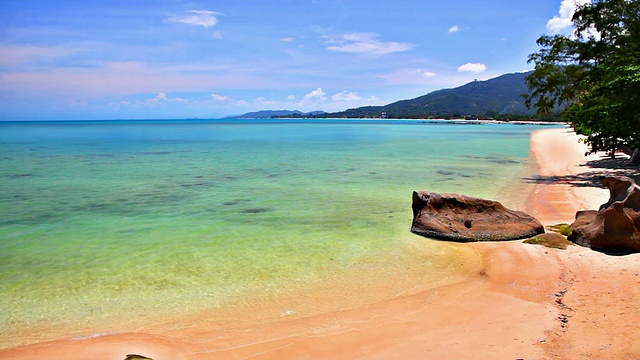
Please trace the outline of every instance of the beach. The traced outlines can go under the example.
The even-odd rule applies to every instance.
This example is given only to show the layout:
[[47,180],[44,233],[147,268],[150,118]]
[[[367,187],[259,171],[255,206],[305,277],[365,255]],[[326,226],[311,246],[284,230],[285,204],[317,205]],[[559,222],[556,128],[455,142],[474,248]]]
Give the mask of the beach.
[[[127,354],[138,354],[155,359],[439,359],[477,358],[484,359],[638,359],[640,354],[640,255],[612,256],[576,246],[561,250],[515,242],[453,244],[460,252],[477,254],[465,257],[469,271],[463,279],[441,286],[389,299],[303,316],[283,308],[278,301],[254,304],[256,313],[275,314],[256,321],[234,322],[234,311],[251,312],[251,307],[230,310],[224,316],[201,314],[191,319],[169,319],[164,325],[138,328],[134,333],[105,333],[76,337],[61,334],[60,339],[0,351],[1,359],[124,359]],[[586,148],[570,130],[561,128],[536,131],[531,137],[531,158],[536,162],[535,176],[523,180],[531,190],[522,208],[547,225],[572,222],[576,211],[597,208],[609,198],[607,190],[591,186],[576,186],[576,179],[582,180],[595,170],[585,164],[601,159],[601,154],[585,157]],[[331,297],[320,291],[299,295],[307,303],[320,302],[331,305]],[[391,274],[385,278],[387,283],[363,286],[361,291],[379,288],[383,291],[398,280]],[[416,251],[429,251],[416,244]]]

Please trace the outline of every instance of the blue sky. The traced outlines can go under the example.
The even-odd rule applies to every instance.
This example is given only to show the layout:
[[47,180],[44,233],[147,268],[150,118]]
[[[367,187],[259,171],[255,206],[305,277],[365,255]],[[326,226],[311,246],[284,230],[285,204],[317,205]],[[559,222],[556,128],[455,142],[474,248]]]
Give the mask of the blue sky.
[[86,1],[0,0],[0,120],[184,118],[192,117],[211,118],[265,109],[283,109],[339,111],[364,105],[380,105],[423,95],[434,90],[459,86],[475,79],[484,80],[503,74],[531,69],[526,57],[537,49],[535,41],[540,35],[569,31],[573,0],[493,0],[479,1],[457,0],[399,0],[389,1],[337,0],[234,0],[230,1],[130,0]]

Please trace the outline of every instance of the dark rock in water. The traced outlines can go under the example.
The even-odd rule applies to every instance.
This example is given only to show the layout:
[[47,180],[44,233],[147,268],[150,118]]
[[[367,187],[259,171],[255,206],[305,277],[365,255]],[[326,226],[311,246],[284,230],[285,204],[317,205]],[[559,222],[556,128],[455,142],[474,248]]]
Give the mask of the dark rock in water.
[[576,214],[576,221],[570,226],[573,230],[568,239],[577,244],[601,251],[610,252],[640,252],[640,188],[633,179],[624,176],[600,177],[601,184],[609,188],[611,198],[596,211],[581,211]]
[[414,216],[411,231],[422,236],[462,242],[487,241],[498,241],[522,239],[526,239],[545,232],[541,223],[537,220],[524,212],[507,209],[500,202],[455,194],[440,194],[420,191],[413,193],[413,200],[412,207]]
[[33,175],[34,174],[26,173],[23,173],[19,174],[13,174],[9,175],[9,177],[14,178],[19,178],[32,177]]
[[437,174],[442,175],[449,176],[454,174],[453,172],[449,171],[441,170],[436,171]]
[[275,209],[267,208],[250,208],[241,210],[240,209],[240,213],[247,214],[255,214],[273,212],[274,210]]

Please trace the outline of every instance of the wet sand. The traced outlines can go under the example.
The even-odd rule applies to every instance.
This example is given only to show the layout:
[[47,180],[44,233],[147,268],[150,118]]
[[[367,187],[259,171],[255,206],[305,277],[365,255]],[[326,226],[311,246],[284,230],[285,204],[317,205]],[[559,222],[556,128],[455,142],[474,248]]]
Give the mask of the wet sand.
[[[640,254],[616,257],[573,246],[565,251],[516,242],[457,244],[463,248],[478,252],[478,263],[469,268],[478,269],[460,282],[392,299],[312,316],[288,316],[287,312],[268,321],[244,322],[225,327],[203,321],[182,322],[180,326],[123,334],[106,334],[74,339],[69,338],[0,351],[1,359],[124,359],[127,354],[136,353],[155,359],[456,359],[464,358],[491,359],[639,359],[640,353]],[[592,187],[577,187],[563,180],[564,176],[587,171],[584,145],[576,143],[577,137],[565,129],[549,129],[532,135],[532,154],[538,162],[539,172],[525,209],[547,224],[572,221],[576,210],[596,208],[608,198],[605,190]],[[312,302],[316,295],[308,294],[307,299]]]

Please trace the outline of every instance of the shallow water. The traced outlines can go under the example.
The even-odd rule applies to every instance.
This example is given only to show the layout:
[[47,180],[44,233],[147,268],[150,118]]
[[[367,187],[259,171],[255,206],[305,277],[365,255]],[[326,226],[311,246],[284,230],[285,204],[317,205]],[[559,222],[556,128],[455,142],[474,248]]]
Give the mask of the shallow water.
[[[412,191],[417,189],[494,198],[528,166],[530,133],[540,126],[427,124],[417,121],[330,121],[260,121],[122,122],[0,124],[0,346],[5,347],[55,337],[56,328],[80,324],[96,332],[106,323],[139,324],[149,317],[190,313],[237,304],[249,294],[269,296],[298,291],[314,283],[348,281],[350,271],[385,268],[392,272],[408,261],[419,260],[424,266],[412,273],[427,285],[440,283],[460,251],[443,243],[430,244],[427,253],[410,253],[415,244],[429,242],[409,234]],[[390,273],[378,271],[371,274],[371,282],[383,281]]]

